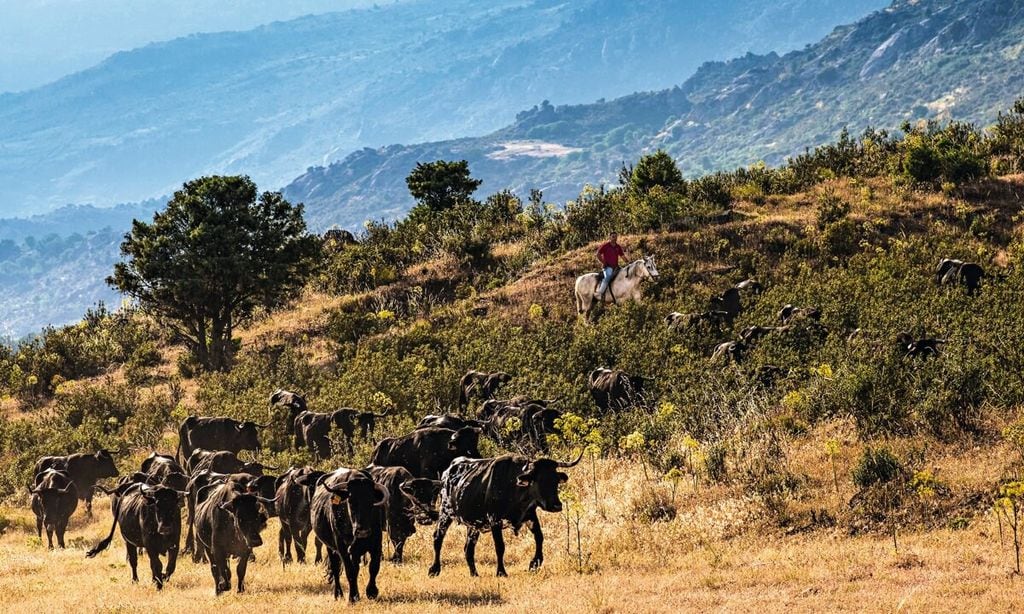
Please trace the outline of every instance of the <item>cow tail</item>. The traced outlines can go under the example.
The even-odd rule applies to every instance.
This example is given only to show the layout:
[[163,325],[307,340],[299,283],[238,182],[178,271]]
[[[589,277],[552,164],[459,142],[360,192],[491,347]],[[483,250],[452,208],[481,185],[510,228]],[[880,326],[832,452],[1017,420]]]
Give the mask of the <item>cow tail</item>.
[[112,511],[114,519],[108,536],[100,542],[93,548],[86,553],[86,558],[93,558],[108,547],[112,540],[119,518],[119,510],[124,497],[125,492],[122,496],[118,497]]

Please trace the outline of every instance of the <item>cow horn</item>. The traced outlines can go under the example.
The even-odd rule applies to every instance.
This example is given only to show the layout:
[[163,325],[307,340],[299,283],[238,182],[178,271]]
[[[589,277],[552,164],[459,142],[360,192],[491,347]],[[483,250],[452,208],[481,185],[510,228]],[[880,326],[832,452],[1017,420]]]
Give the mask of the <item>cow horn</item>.
[[581,450],[577,458],[573,461],[568,463],[560,461],[557,462],[557,466],[561,468],[570,468],[575,466],[581,462],[584,452],[584,450]]
[[254,495],[258,502],[262,503],[264,505],[269,507],[276,506],[277,501],[277,497],[270,499],[258,496],[259,495]]
[[267,469],[274,471],[280,471],[280,467],[278,466],[274,466],[263,464],[261,463],[262,468],[266,470]]
[[265,424],[253,423],[255,427],[260,429],[267,428],[273,424],[273,422],[272,421]]
[[327,491],[333,494],[345,495],[349,494],[348,493],[347,487],[333,487],[329,485],[324,480],[321,484]]
[[382,418],[387,416],[392,408],[388,407],[386,408],[385,408],[384,412],[379,414],[375,413],[371,414],[378,418]]

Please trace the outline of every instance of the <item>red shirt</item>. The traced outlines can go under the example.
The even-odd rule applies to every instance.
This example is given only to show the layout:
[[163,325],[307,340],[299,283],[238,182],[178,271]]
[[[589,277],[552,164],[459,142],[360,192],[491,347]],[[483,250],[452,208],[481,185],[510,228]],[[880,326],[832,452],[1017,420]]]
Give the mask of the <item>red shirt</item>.
[[599,260],[603,265],[613,267],[618,267],[619,263],[619,258],[625,256],[624,251],[619,244],[613,244],[610,242],[606,242],[601,245],[597,252]]

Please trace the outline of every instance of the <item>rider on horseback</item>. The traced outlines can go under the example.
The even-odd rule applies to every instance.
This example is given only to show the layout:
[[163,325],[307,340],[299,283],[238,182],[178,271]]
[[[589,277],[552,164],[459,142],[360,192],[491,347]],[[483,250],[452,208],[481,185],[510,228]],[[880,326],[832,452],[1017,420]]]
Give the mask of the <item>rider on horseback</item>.
[[609,237],[608,241],[601,245],[597,251],[597,256],[602,266],[603,272],[603,278],[595,296],[603,302],[606,293],[611,283],[618,272],[620,259],[625,259],[625,251],[617,241],[617,232],[612,232]]

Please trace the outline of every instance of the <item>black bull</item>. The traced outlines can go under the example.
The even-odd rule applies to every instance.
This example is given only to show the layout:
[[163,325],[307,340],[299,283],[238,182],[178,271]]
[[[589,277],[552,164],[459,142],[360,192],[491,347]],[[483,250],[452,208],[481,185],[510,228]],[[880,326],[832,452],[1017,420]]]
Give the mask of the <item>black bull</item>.
[[99,479],[118,476],[118,471],[114,463],[112,452],[105,450],[100,450],[93,454],[73,454],[66,456],[44,456],[37,461],[34,471],[34,475],[38,476],[49,469],[65,472],[76,486],[78,498],[86,502],[86,512],[91,515],[94,487]]
[[340,574],[343,565],[349,588],[349,602],[356,602],[359,598],[358,577],[360,562],[364,554],[369,554],[369,579],[365,589],[367,597],[376,598],[379,592],[376,583],[382,552],[382,535],[383,517],[388,501],[388,490],[374,482],[367,472],[341,468],[320,478],[313,496],[311,507],[312,526],[317,539],[327,547],[329,575],[334,587],[335,599],[342,597]]
[[[122,536],[125,542],[127,559],[131,568],[133,583],[138,581],[137,565],[139,548],[144,549],[149,559],[153,582],[159,591],[175,570],[181,534],[180,500],[186,493],[165,487],[151,487],[141,484],[130,484],[120,491],[112,509],[114,520],[108,536],[86,554],[91,559],[110,545],[116,527],[120,523]],[[168,562],[165,571],[159,558],[166,554]]]
[[650,378],[628,374],[620,370],[614,370],[599,368],[591,372],[588,379],[590,393],[601,412],[615,411],[629,409],[641,401],[644,390],[644,385]]
[[229,451],[237,454],[243,450],[259,451],[260,447],[259,431],[268,426],[249,421],[241,421],[223,417],[199,417],[191,416],[182,423],[179,429],[179,442],[175,458],[180,462],[182,458],[187,459],[197,447],[208,450]]
[[416,477],[437,479],[455,458],[462,456],[479,458],[478,446],[480,430],[468,427],[456,430],[429,427],[416,430],[409,434],[401,437],[383,439],[375,448],[371,456],[370,463],[380,466],[402,466]]
[[440,553],[447,530],[454,520],[467,527],[467,538],[464,550],[470,574],[476,577],[475,546],[481,530],[490,530],[495,546],[498,576],[505,577],[503,527],[507,522],[516,532],[528,522],[535,540],[535,553],[529,569],[537,569],[543,564],[543,535],[537,514],[537,508],[553,513],[561,512],[563,506],[558,495],[558,485],[568,480],[568,476],[557,469],[574,467],[582,459],[582,452],[574,462],[566,463],[544,458],[531,461],[524,457],[508,455],[489,459],[459,459],[443,474],[439,520],[434,535],[434,560],[428,575],[437,576],[441,570]]

